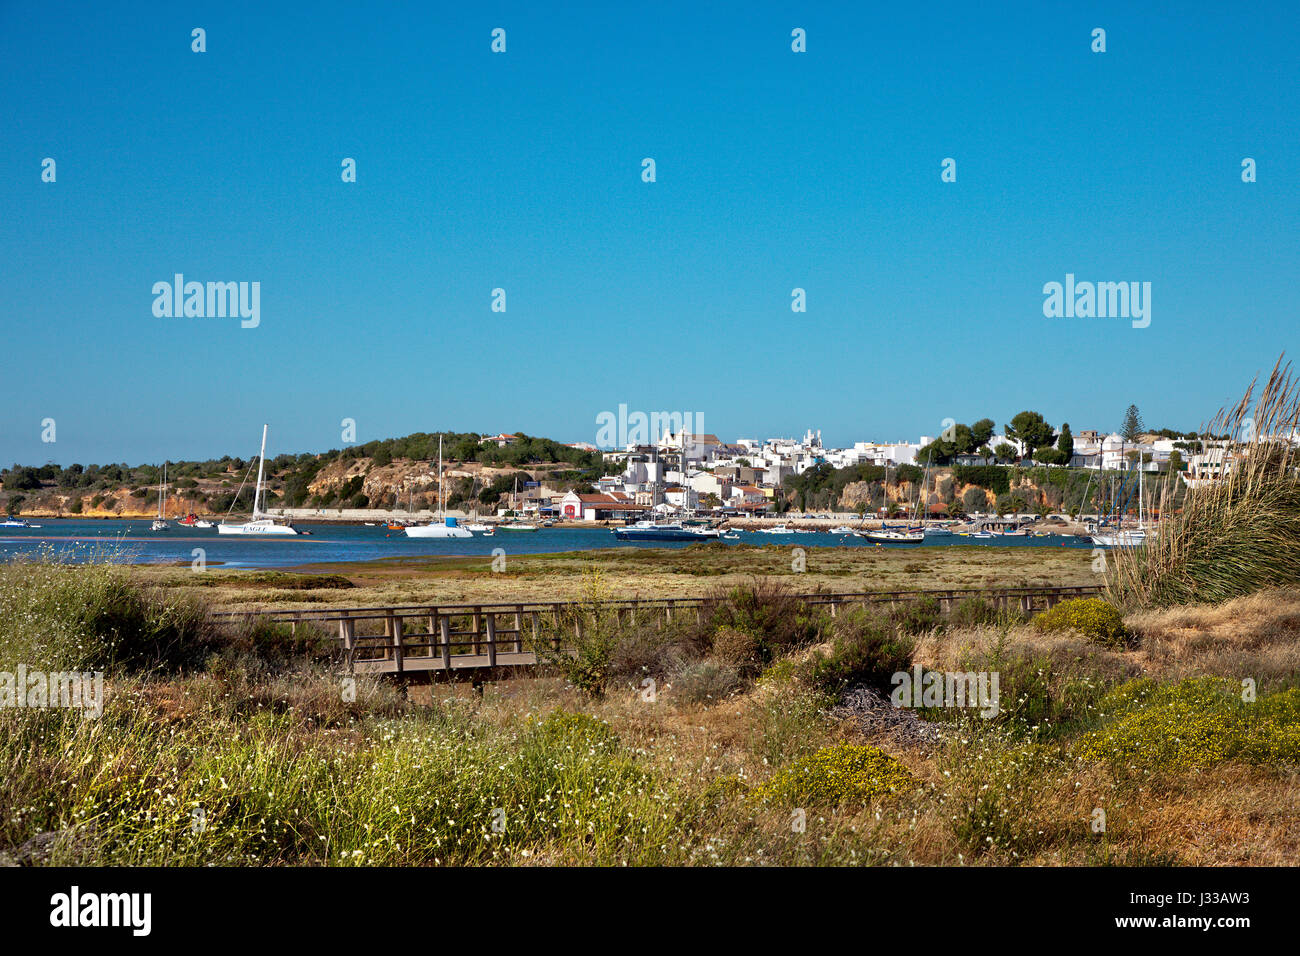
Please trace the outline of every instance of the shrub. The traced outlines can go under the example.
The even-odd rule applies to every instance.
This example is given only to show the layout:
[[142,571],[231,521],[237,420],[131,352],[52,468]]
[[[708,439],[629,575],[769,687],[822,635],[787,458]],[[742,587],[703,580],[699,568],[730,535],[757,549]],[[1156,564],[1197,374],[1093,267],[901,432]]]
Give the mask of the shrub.
[[679,636],[672,627],[662,628],[652,625],[640,625],[632,627],[626,626],[619,634],[617,641],[611,652],[607,670],[610,679],[637,682],[646,675],[662,679],[683,658],[690,656]]
[[689,704],[708,705],[716,703],[738,692],[743,685],[738,669],[733,665],[710,660],[703,660],[684,665],[673,679],[672,686],[675,695],[684,702]]
[[735,666],[741,673],[751,675],[757,673],[760,667],[760,653],[758,640],[750,633],[733,627],[725,626],[718,630],[714,637],[713,654],[721,662]]
[[797,807],[834,807],[846,804],[866,803],[885,795],[909,790],[916,786],[916,780],[900,762],[876,747],[843,743],[818,750],[809,756],[794,761],[768,781],[752,790],[753,798],[764,802]]
[[1122,646],[1128,634],[1119,610],[1102,598],[1082,598],[1067,600],[1033,617],[1033,625],[1041,631],[1075,630],[1102,646],[1113,647]]
[[865,609],[855,608],[840,615],[835,624],[835,634],[830,655],[820,655],[808,664],[807,681],[814,687],[826,693],[837,695],[853,686],[866,685],[887,695],[892,687],[891,677],[894,673],[909,670],[915,645],[911,639],[899,633],[894,625],[875,616]]
[[780,584],[760,579],[751,584],[737,587],[713,598],[706,620],[707,638],[723,627],[728,627],[748,633],[754,637],[760,662],[766,663],[785,651],[817,641],[822,624],[820,617]]
[[1162,687],[1147,679],[1123,684],[1105,697],[1101,706],[1113,715],[1107,724],[1081,738],[1075,752],[1085,759],[1106,761],[1119,771],[1167,769],[1175,771],[1206,767],[1228,760],[1265,765],[1294,764],[1300,760],[1300,687],[1260,697],[1255,703],[1243,702],[1239,685],[1217,678],[1188,678],[1177,684]]
[[952,613],[950,619],[952,624],[957,626],[970,627],[992,624],[998,620],[998,610],[989,602],[979,597],[971,595],[961,600]]
[[905,602],[892,610],[891,617],[900,632],[914,635],[927,633],[942,628],[944,623],[940,602],[935,597],[925,597]]

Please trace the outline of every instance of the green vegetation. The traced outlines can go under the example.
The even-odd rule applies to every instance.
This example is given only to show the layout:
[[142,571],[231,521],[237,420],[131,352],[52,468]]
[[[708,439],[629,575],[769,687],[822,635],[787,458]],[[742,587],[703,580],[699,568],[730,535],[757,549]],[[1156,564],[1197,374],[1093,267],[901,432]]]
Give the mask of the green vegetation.
[[1075,751],[1082,759],[1107,762],[1118,774],[1203,768],[1231,760],[1252,764],[1283,766],[1300,764],[1300,688],[1293,688],[1245,701],[1241,685],[1217,678],[1199,678],[1164,687],[1149,679],[1132,681],[1115,689],[1101,701],[1101,710],[1112,718],[1105,726],[1082,737]]
[[851,687],[868,686],[886,695],[892,687],[891,678],[894,673],[906,671],[911,667],[914,643],[898,625],[886,616],[875,614],[861,607],[846,611],[837,617],[833,629],[832,647],[829,653],[812,658],[806,668],[806,683],[829,695],[839,695]]
[[880,797],[916,788],[918,782],[900,762],[876,747],[844,743],[822,749],[807,757],[795,761],[768,781],[751,792],[752,799],[794,808],[836,807],[849,803],[867,803]]
[[[600,453],[582,451],[548,439],[521,435],[504,448],[473,433],[415,433],[406,437],[373,441],[317,454],[282,454],[267,461],[268,479],[274,489],[269,500],[286,507],[325,506],[368,507],[370,502],[359,503],[363,474],[350,478],[344,487],[326,499],[311,497],[308,487],[323,468],[333,463],[369,458],[371,467],[383,467],[399,460],[428,462],[437,459],[439,437],[443,438],[443,453],[447,461],[477,462],[494,467],[568,464],[555,478],[576,483],[594,481],[608,472]],[[18,502],[33,507],[43,501],[52,509],[59,497],[72,496],[76,513],[82,513],[81,497],[93,495],[92,508],[98,508],[111,493],[129,489],[136,498],[158,487],[163,465],[146,464],[72,465],[65,468],[53,463],[40,466],[15,465],[0,472],[0,482],[11,508],[16,500],[15,493],[29,492]],[[246,486],[236,499],[238,484],[246,477],[249,461],[225,456],[216,460],[167,462],[166,467],[173,490],[181,493],[185,507],[202,507],[218,514],[235,506],[244,511],[251,507],[252,489]],[[512,483],[498,478],[478,496],[484,504],[493,505]],[[521,481],[533,480],[529,474],[519,471]],[[223,491],[211,490],[219,482]]]
[[1034,626],[1043,632],[1073,630],[1104,646],[1118,647],[1123,644],[1127,634],[1122,615],[1116,607],[1101,598],[1077,598],[1063,601],[1050,609],[1042,612],[1033,619]]

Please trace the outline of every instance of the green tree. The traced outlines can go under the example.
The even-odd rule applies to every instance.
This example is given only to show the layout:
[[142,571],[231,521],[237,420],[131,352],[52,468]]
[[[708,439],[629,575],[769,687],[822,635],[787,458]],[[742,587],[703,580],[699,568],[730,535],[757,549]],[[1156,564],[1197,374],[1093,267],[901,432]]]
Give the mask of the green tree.
[[1063,423],[1060,434],[1057,440],[1056,447],[1061,452],[1064,459],[1064,463],[1068,464],[1073,455],[1073,448],[1074,446],[1072,434],[1068,423]]
[[1143,422],[1138,409],[1136,405],[1131,404],[1126,411],[1120,432],[1125,441],[1131,443],[1137,442],[1146,429]]
[[1033,411],[1026,410],[1018,413],[1006,427],[1007,436],[1018,440],[1024,445],[1026,458],[1032,458],[1035,449],[1051,446],[1055,439],[1054,429],[1045,420],[1041,414]]
[[971,438],[973,447],[977,447],[985,445],[989,442],[993,434],[995,424],[993,420],[988,418],[983,418],[976,422],[970,427],[971,433]]

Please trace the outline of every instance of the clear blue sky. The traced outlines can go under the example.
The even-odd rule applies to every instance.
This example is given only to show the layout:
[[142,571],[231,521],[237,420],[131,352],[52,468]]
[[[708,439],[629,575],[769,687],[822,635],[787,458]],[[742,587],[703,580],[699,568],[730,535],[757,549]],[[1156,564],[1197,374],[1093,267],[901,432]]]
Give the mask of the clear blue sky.
[[[828,443],[936,435],[944,418],[1007,420],[1026,407],[1078,429],[1118,427],[1126,405],[1137,402],[1149,427],[1195,428],[1296,342],[1300,238],[1300,64],[1295,6],[1170,3],[1139,13],[1131,3],[970,5],[741,3],[315,4],[298,13],[272,3],[0,4],[0,260],[3,264],[0,463],[144,461],[255,453],[261,422],[272,423],[272,454],[340,447],[340,419],[355,418],[359,441],[437,429],[515,431],[591,442],[601,410],[692,411],[724,439],[822,431]],[[261,327],[242,330],[237,319],[155,318],[151,286],[178,271],[195,280],[261,282]],[[1042,286],[1070,272],[1082,279],[1152,282],[1152,322],[1044,318]],[[958,160],[957,183],[940,183],[942,158]],[[790,52],[792,28],[807,29],[808,53]],[[358,183],[340,181],[342,158],[358,160]],[[207,53],[191,53],[191,28],[207,29]],[[492,28],[507,29],[507,53],[489,51]],[[1258,183],[1241,182],[1242,157],[1258,161]],[[57,420],[57,444],[40,442],[41,419]],[[790,312],[792,288],[807,289],[808,312]],[[1107,29],[1107,53],[1090,52],[1092,28]],[[508,312],[490,311],[492,288],[506,288]],[[641,182],[642,157],[656,159],[658,182]],[[41,160],[57,160],[57,183],[41,183]]]

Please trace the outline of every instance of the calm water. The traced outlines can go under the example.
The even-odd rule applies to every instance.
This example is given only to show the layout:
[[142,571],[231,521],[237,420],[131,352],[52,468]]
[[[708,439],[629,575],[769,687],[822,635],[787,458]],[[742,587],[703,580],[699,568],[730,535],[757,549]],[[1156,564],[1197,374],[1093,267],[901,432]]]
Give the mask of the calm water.
[[[312,531],[310,536],[267,538],[219,535],[218,530],[171,527],[165,532],[150,532],[150,520],[82,520],[32,519],[40,528],[0,528],[0,561],[48,550],[66,561],[80,562],[107,557],[142,563],[192,563],[197,548],[210,566],[275,568],[322,562],[351,562],[410,555],[443,556],[489,555],[497,547],[511,554],[581,551],[608,548],[679,548],[693,546],[691,542],[619,542],[609,530],[549,528],[531,532],[498,531],[494,536],[468,539],[413,539],[383,527],[298,523],[295,527]],[[740,532],[740,540],[723,543],[792,547],[875,547],[865,539],[820,533],[785,535]],[[1066,535],[1032,538],[974,539],[956,536],[930,538],[925,546],[1049,547],[1092,548],[1088,540]],[[892,548],[916,549],[918,545],[885,545]]]

